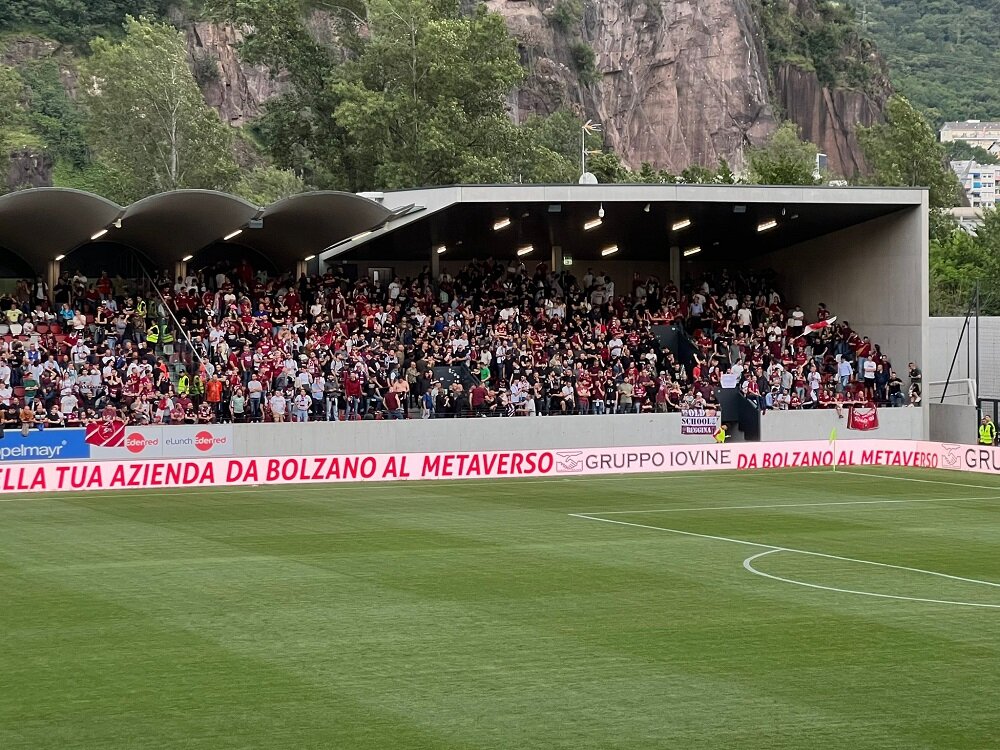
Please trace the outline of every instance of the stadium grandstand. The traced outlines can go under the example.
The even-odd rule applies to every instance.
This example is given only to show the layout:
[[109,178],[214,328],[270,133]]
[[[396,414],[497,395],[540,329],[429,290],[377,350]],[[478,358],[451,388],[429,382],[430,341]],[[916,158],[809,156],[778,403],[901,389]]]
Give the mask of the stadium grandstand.
[[[308,193],[262,208],[221,193],[179,190],[124,207],[76,190],[36,189],[0,198],[0,355],[0,407],[5,428],[82,426],[101,419],[131,424],[182,424],[667,412],[690,408],[718,408],[722,391],[738,394],[759,412],[841,408],[847,405],[919,406],[926,325],[927,243],[925,193],[905,190],[583,185],[462,187],[357,196],[339,193]],[[915,291],[911,300],[889,299],[884,286],[898,279]]]

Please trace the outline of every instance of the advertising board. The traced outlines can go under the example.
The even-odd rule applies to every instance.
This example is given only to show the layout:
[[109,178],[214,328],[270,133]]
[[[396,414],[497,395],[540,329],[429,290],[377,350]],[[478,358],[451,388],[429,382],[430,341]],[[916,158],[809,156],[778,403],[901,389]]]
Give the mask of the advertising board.
[[398,453],[273,457],[213,457],[201,458],[75,462],[0,463],[0,490],[26,492],[224,486],[372,481],[490,479],[525,477],[559,477],[660,472],[784,468],[831,468],[835,466],[893,466],[919,468],[964,468],[975,471],[1000,472],[1000,449],[981,449],[922,442],[874,440],[859,440],[842,446],[823,441],[719,445],[432,453]]
[[90,457],[90,446],[86,443],[84,430],[71,429],[32,430],[27,437],[23,437],[19,430],[7,429],[0,441],[0,462],[51,461],[73,459],[86,459]]

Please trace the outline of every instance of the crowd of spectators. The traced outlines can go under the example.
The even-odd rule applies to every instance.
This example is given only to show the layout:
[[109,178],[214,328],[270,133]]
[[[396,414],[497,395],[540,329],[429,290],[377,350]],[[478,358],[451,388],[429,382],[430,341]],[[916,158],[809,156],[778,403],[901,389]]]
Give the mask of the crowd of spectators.
[[[6,427],[32,423],[55,427],[117,417],[139,424],[427,418],[569,414],[644,413],[715,407],[716,387],[736,386],[762,410],[837,408],[856,403],[898,406],[920,404],[920,372],[911,364],[903,382],[879,348],[842,319],[813,331],[806,328],[834,315],[821,303],[812,316],[781,298],[771,272],[727,273],[697,278],[682,288],[637,274],[625,285],[590,267],[579,278],[569,271],[486,259],[433,279],[428,268],[411,278],[395,278],[384,284],[349,278],[335,268],[318,277],[269,277],[243,261],[235,266],[220,265],[175,280],[157,279],[157,290],[142,297],[121,277],[90,280],[78,271],[49,291],[41,281],[20,281],[13,293],[0,295],[0,407]],[[662,345],[657,326],[681,325],[691,354],[682,360]]]

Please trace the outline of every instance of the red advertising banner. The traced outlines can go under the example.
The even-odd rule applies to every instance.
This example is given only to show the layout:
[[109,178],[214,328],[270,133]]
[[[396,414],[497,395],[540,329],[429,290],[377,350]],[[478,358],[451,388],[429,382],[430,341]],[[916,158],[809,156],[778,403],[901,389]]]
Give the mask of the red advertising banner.
[[827,441],[714,445],[474,452],[375,454],[279,457],[212,457],[181,459],[78,461],[49,461],[42,463],[0,463],[0,492],[34,492],[235,486],[248,485],[376,481],[532,478],[731,469],[816,468],[839,466],[896,466],[930,468],[965,468],[982,471],[1000,471],[1000,452],[993,448],[962,453],[963,448],[934,443],[876,440],[851,440],[833,446]]

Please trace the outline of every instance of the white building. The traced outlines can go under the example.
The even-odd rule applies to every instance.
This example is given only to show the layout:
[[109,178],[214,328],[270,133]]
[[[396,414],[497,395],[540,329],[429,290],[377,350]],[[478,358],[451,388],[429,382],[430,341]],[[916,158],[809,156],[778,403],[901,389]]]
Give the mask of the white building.
[[980,147],[993,153],[1000,154],[1000,122],[985,122],[977,120],[968,120],[964,122],[948,122],[943,125],[940,131],[940,141],[944,143],[956,141],[965,141],[972,145]]
[[951,168],[956,174],[965,191],[969,204],[973,208],[993,208],[996,203],[996,179],[1000,166],[980,164],[974,160],[950,161]]

